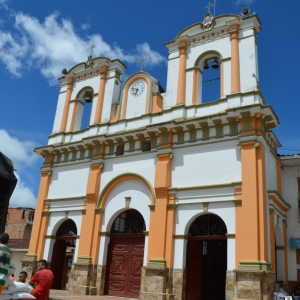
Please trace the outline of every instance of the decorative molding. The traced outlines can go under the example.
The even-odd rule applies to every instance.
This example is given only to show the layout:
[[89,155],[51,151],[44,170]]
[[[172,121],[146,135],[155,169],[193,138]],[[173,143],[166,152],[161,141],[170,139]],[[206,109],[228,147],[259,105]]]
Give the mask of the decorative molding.
[[69,212],[70,211],[65,211],[65,218],[68,218]]
[[203,210],[204,212],[208,212],[208,210],[209,202],[204,202],[203,205]]
[[174,237],[174,239],[186,239],[187,240],[188,239],[188,235],[181,234],[183,235],[179,234],[175,234]]
[[82,215],[85,215],[86,213],[86,209],[82,209],[81,211]]
[[160,267],[165,268],[166,264],[166,260],[163,258],[151,258],[148,263],[147,266],[152,267]]
[[145,236],[149,236],[149,231],[144,231]]
[[100,236],[110,237],[110,232],[108,232],[102,231],[101,233],[100,231]]
[[125,197],[125,208],[129,208],[130,207],[131,197]]
[[229,239],[235,239],[236,235],[235,233],[226,233],[226,237]]
[[199,190],[207,189],[216,188],[233,187],[239,185],[239,186],[243,183],[240,181],[238,182],[234,182],[221,184],[209,185],[198,186],[184,187],[172,187],[168,188],[168,191],[172,191],[176,192],[177,191],[194,190],[201,189]]
[[78,256],[76,263],[77,264],[88,264],[92,263],[92,259],[91,256]]
[[27,253],[26,255],[25,253],[24,260],[25,261],[36,261],[37,259],[37,254]]
[[276,250],[285,250],[285,247],[283,246],[276,246]]
[[45,235],[45,238],[48,239],[56,239],[56,236],[52,235]]
[[103,208],[96,208],[95,210],[96,214],[103,214],[105,211],[105,209]]
[[179,204],[167,204],[167,209],[170,210],[176,210],[178,205]]
[[150,211],[154,211],[155,209],[155,205],[153,204],[147,206],[150,208]]
[[49,211],[43,211],[42,214],[42,216],[50,216],[51,212]]

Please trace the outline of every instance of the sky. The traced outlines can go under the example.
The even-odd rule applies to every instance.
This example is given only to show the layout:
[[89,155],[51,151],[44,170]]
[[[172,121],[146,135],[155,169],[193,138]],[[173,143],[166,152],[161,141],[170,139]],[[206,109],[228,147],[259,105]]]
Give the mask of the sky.
[[[91,45],[95,45],[93,56],[106,56],[111,59],[118,58],[126,64],[125,78],[140,70],[138,61],[143,55],[146,59],[143,69],[159,80],[162,86],[166,88],[167,60],[167,49],[163,44],[173,39],[183,29],[192,24],[203,21],[208,1],[198,0],[108,0],[76,0],[52,1],[36,0],[0,0],[0,93],[0,150],[13,161],[18,183],[10,201],[10,207],[35,207],[40,178],[40,170],[43,160],[32,151],[36,147],[45,145],[52,130],[59,89],[57,78],[61,76],[61,69],[68,69],[77,64],[87,60]],[[211,9],[216,16],[229,13],[239,14],[243,7],[248,6],[251,14],[256,12],[262,23],[262,30],[258,35],[259,76],[261,91],[265,98],[265,102],[272,105],[280,121],[280,126],[273,130],[282,145],[278,153],[288,155],[300,153],[299,91],[300,79],[299,73],[300,67],[299,52],[300,0],[216,0],[216,5]],[[214,84],[210,88],[213,94]]]

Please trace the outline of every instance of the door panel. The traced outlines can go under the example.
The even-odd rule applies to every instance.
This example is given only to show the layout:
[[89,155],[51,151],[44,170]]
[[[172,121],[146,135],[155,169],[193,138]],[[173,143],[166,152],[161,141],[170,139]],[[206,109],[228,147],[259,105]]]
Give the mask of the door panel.
[[197,300],[201,299],[202,283],[202,262],[203,254],[202,256],[203,248],[203,240],[189,240],[187,246],[187,259],[186,264],[187,268],[186,291],[186,295],[187,300]]
[[111,239],[108,250],[106,285],[106,294],[113,296],[129,297],[134,298],[138,298],[139,296],[141,280],[141,270],[143,265],[144,247],[144,243],[145,237],[140,235],[137,236],[125,234],[117,234],[111,237]]
[[51,288],[54,289],[61,289],[62,282],[63,278],[63,272],[64,262],[66,254],[66,240],[61,239],[57,239],[54,244],[52,257],[51,264],[51,269],[53,273],[54,277],[53,279]]

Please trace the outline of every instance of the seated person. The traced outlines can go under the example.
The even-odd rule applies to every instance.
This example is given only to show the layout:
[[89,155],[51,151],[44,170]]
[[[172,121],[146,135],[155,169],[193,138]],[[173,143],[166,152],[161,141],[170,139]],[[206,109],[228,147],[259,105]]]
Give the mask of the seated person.
[[19,282],[26,283],[27,277],[28,275],[26,271],[21,271],[19,275]]
[[294,299],[296,300],[300,300],[300,282],[294,289]]

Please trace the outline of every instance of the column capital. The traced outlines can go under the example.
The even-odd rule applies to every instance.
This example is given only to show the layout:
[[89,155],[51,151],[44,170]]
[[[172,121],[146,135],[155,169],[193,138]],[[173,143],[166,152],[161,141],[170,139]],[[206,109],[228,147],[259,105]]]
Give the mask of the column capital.
[[187,42],[186,40],[182,40],[181,42],[180,40],[178,47],[179,52],[180,56],[182,54],[186,54],[187,46]]
[[274,215],[275,211],[273,208],[270,208],[269,211],[269,213]]
[[101,78],[99,79],[106,79],[108,68],[109,70],[109,66],[105,66],[107,65],[103,66],[100,68],[100,76]]

